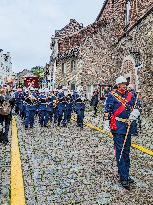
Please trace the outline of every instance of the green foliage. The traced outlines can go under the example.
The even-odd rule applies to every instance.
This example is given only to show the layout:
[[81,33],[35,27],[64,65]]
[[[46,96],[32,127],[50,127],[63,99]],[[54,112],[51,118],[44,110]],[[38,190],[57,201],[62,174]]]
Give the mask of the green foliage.
[[40,78],[38,79],[43,79],[44,75],[44,68],[40,66],[36,66],[32,68],[31,67],[31,72],[38,77]]

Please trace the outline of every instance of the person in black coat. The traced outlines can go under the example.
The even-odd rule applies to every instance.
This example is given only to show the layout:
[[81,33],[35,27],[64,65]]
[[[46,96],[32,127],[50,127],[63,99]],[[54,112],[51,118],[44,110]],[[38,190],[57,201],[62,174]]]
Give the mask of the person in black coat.
[[7,144],[8,142],[8,135],[10,123],[12,115],[11,112],[12,108],[14,105],[14,101],[12,97],[10,96],[8,92],[7,92],[3,89],[1,89],[0,92],[0,143],[2,143]]
[[93,94],[92,98],[91,99],[90,105],[94,107],[94,118],[97,114],[97,106],[99,101],[98,98],[98,91],[94,91]]

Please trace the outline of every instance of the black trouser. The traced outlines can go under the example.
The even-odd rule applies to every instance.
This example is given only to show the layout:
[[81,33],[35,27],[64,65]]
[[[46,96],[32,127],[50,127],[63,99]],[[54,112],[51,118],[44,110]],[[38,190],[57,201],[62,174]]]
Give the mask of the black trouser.
[[2,126],[2,130],[0,130],[0,140],[4,141],[8,141],[8,135],[11,118],[11,115],[0,115],[0,126]]
[[98,114],[97,113],[97,105],[95,105],[94,108],[94,115]]

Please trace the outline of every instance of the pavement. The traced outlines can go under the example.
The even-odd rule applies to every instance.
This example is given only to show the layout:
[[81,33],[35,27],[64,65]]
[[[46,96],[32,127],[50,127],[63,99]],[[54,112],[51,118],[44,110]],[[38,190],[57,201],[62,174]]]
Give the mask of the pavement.
[[[148,204],[153,204],[153,160],[152,156],[141,152],[135,149],[131,149],[131,175],[134,179],[136,183],[131,188],[130,192],[123,189],[118,181],[117,174],[116,164],[113,151],[113,141],[104,134],[92,129],[88,127],[84,127],[83,130],[77,127],[75,122],[73,121],[65,128],[61,127],[57,127],[50,123],[48,128],[43,128],[39,126],[37,118],[35,126],[33,129],[25,130],[21,119],[17,117],[18,136],[20,149],[23,175],[25,195],[27,205],[73,205],[77,204],[84,205],[108,204],[113,205],[125,205]],[[6,146],[0,145],[0,160],[1,176],[0,204],[5,205],[9,204],[10,192],[10,143]],[[97,126],[101,127],[101,115],[96,118],[92,118],[92,112],[89,112],[85,120]]]

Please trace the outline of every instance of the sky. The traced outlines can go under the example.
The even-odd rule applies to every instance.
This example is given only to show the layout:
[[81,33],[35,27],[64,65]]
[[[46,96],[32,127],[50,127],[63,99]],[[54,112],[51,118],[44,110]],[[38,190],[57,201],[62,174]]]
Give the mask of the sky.
[[54,35],[55,30],[59,30],[69,23],[70,19],[76,19],[80,24],[81,22],[85,26],[94,22],[100,11],[102,7],[104,0],[40,0],[0,0],[0,49],[3,49],[4,53],[11,52],[12,60],[13,71],[18,72],[24,69],[30,69],[35,66],[45,66],[45,64],[49,62],[50,50],[50,39],[52,35]]

